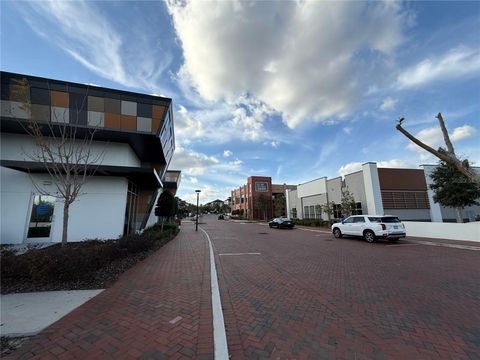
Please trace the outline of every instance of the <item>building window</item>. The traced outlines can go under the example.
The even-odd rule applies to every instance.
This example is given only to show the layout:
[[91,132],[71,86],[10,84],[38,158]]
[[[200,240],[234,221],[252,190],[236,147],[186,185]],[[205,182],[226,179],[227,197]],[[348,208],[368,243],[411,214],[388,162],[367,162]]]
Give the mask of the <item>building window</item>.
[[137,187],[134,183],[130,182],[128,183],[127,198],[127,203],[125,215],[124,234],[133,234],[137,229],[136,222],[137,206],[138,192]]
[[304,219],[308,219],[310,218],[309,207],[310,206],[305,206],[304,209]]
[[341,212],[341,204],[336,204],[333,206],[334,214],[333,212],[334,218],[338,218],[337,219],[341,217],[342,213]]
[[35,195],[33,201],[31,214],[28,229],[27,238],[49,238],[51,233],[51,228],[53,217],[55,198],[51,196],[41,195]]
[[320,220],[322,219],[322,209],[321,205],[315,205],[315,219]]
[[292,218],[297,218],[297,210],[296,208],[292,208],[291,215],[292,213]]
[[384,209],[430,209],[428,198],[427,191],[381,191],[382,201]]
[[354,206],[352,208],[352,215],[362,215],[362,207],[361,202],[356,202]]

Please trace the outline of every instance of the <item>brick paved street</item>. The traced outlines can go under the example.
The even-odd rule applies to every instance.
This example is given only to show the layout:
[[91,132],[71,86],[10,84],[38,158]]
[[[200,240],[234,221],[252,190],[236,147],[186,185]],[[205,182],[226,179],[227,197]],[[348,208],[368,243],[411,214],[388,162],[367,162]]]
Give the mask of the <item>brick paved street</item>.
[[414,243],[392,246],[386,242],[371,244],[353,238],[334,240],[330,234],[297,229],[291,230],[270,229],[264,225],[213,221],[203,227],[209,232],[218,253],[260,253],[261,255],[216,256],[230,352],[234,359],[258,359],[262,358],[291,359],[480,359],[480,251],[475,251],[423,245]]
[[[207,231],[214,246],[229,352],[233,359],[480,359],[480,251],[427,245],[414,241],[427,239],[414,239],[394,245],[384,242],[371,244],[355,239],[334,239],[329,233],[302,229],[286,230],[269,229],[266,225],[217,220],[212,216],[205,216],[201,227]],[[152,359],[181,358],[213,359],[213,338],[208,245],[202,232],[195,233],[192,223],[185,222],[179,237],[124,274],[114,286],[65,317],[13,354],[12,358]],[[480,248],[480,243],[460,243]]]

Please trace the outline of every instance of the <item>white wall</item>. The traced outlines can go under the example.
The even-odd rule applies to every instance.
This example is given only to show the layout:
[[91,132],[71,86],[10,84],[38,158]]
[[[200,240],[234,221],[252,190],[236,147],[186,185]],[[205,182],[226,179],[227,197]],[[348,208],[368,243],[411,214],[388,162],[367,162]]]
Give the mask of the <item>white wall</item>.
[[[82,189],[82,195],[70,206],[68,241],[79,241],[87,239],[110,239],[119,237],[123,232],[127,193],[127,179],[116,177],[97,177],[90,179]],[[26,242],[26,236],[33,194],[37,192],[32,184],[28,174],[18,171],[0,167],[0,203],[1,207],[0,222],[0,243],[21,243]],[[61,241],[63,214],[63,203],[58,200],[55,205],[50,241],[57,242]],[[48,175],[33,175],[33,179],[45,189],[53,189],[54,187]]]
[[[141,164],[137,156],[128,144],[122,143],[116,143],[112,142],[108,143],[98,141],[91,143],[92,155],[104,153],[101,165],[116,166],[139,167]],[[2,133],[0,146],[1,150],[1,160],[33,161],[27,156],[34,153],[36,147],[31,137],[26,135],[6,133]]]
[[320,194],[326,193],[326,177],[325,177],[310,181],[306,183],[300,184],[297,187],[298,198],[302,198],[315,195]]
[[448,223],[430,222],[432,223],[424,222],[417,222],[403,221],[406,228],[407,236],[426,237],[433,238],[457,240],[470,241],[475,241],[480,242],[480,222],[462,223]]
[[366,163],[362,165],[362,171],[364,179],[366,200],[367,204],[367,213],[374,215],[380,215],[384,214],[384,212],[381,194],[377,167],[376,163]]

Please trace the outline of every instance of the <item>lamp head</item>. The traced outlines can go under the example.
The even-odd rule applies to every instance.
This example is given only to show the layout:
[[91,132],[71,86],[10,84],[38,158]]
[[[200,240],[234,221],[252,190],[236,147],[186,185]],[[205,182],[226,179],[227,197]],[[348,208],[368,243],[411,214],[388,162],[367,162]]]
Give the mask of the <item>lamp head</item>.
[[200,193],[202,191],[200,190],[195,190],[196,193]]

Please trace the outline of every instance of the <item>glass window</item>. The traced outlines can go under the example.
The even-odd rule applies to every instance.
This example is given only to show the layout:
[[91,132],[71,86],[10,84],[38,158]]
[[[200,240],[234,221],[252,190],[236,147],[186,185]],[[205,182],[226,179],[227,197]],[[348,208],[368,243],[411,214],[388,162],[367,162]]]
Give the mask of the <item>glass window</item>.
[[292,208],[292,216],[293,218],[297,218],[297,209],[296,208]]
[[343,221],[345,222],[343,223],[352,223],[354,222],[354,218],[353,217],[349,217]]
[[310,207],[306,206],[304,208],[304,217],[305,219],[309,219],[309,208]]
[[53,215],[54,210],[55,198],[51,196],[41,195],[35,195],[32,206],[32,210],[30,218],[28,231],[27,238],[50,238],[51,227]]
[[354,219],[354,223],[365,223],[365,220],[363,216],[358,216],[360,217],[355,217]]
[[382,217],[381,220],[384,223],[400,223],[400,220],[396,217]]

